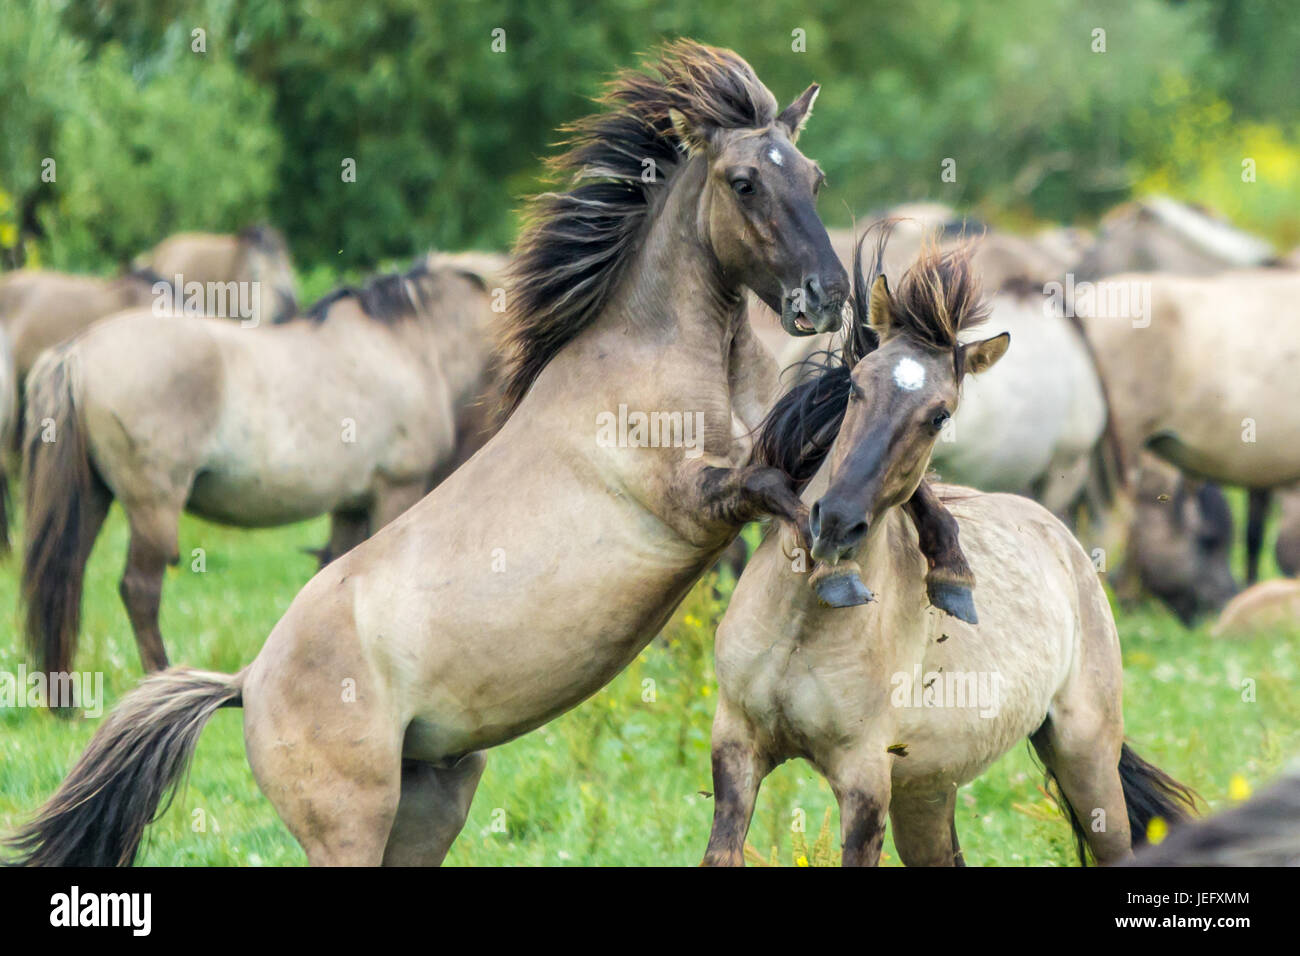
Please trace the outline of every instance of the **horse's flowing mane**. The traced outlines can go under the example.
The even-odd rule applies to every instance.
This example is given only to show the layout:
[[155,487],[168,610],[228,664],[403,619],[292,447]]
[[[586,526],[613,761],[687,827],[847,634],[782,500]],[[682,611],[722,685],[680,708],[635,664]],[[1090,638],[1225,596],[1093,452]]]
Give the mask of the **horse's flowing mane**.
[[303,318],[319,323],[327,320],[333,307],[342,300],[352,299],[366,316],[385,323],[416,317],[426,309],[429,297],[422,281],[433,273],[423,261],[419,261],[405,273],[386,274],[369,278],[363,286],[344,285],[333,290],[303,312]]
[[[780,397],[758,428],[749,462],[781,469],[799,491],[816,474],[834,442],[844,418],[851,389],[851,371],[861,359],[880,345],[869,314],[870,290],[883,271],[884,252],[893,222],[878,223],[879,230],[869,279],[863,272],[863,249],[871,230],[859,239],[854,250],[852,313],[837,346],[805,359],[800,383]],[[932,241],[928,241],[891,296],[890,327],[929,351],[952,351],[959,385],[964,365],[960,334],[984,321],[988,312],[972,262],[973,244],[966,243],[944,252]]]
[[565,128],[567,151],[547,162],[556,179],[569,185],[566,192],[548,192],[532,198],[510,270],[505,404],[512,410],[552,358],[599,315],[616,286],[650,216],[653,201],[686,158],[686,149],[669,116],[676,109],[690,124],[732,129],[761,128],[772,123],[777,113],[777,102],[746,62],[733,52],[683,40],[663,46],[645,69],[619,72],[597,101],[604,109]]

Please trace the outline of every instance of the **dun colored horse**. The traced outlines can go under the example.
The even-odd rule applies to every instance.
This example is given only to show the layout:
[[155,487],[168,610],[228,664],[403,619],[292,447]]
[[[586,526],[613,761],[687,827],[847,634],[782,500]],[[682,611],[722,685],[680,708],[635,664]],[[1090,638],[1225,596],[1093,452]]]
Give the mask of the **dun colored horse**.
[[258,319],[277,323],[295,317],[298,310],[291,256],[284,238],[277,230],[265,225],[255,225],[246,228],[236,235],[201,233],[183,233],[171,236],[137,260],[136,265],[172,282],[180,275],[184,283],[221,284],[232,281],[258,282]]
[[829,780],[839,805],[844,865],[876,865],[888,816],[893,822],[895,844],[906,865],[961,865],[954,819],[956,791],[1027,735],[1062,790],[1077,839],[1102,863],[1124,858],[1141,841],[1152,816],[1178,821],[1192,802],[1188,791],[1142,760],[1123,741],[1120,645],[1108,603],[1090,560],[1065,527],[1044,508],[1025,498],[948,487],[941,493],[960,524],[963,546],[978,576],[979,626],[945,619],[926,608],[924,574],[913,531],[900,508],[921,480],[945,420],[957,410],[963,377],[986,372],[1008,348],[1007,334],[964,343],[963,336],[983,315],[967,252],[927,252],[891,294],[882,275],[873,281],[868,305],[861,269],[855,267],[857,307],[874,334],[851,337],[842,357],[784,397],[769,416],[756,443],[758,462],[777,464],[798,483],[816,474],[810,520],[813,556],[831,564],[855,559],[877,599],[863,607],[829,612],[817,604],[777,534],[766,538],[743,573],[717,634],[716,663],[720,694],[713,732],[714,822],[704,863],[739,865],[759,785],[777,763],[805,757]]
[[185,293],[172,288],[179,274],[183,285],[257,281],[260,292],[258,319],[279,322],[296,313],[292,264],[283,240],[275,230],[257,225],[235,235],[181,234],[168,239],[138,260],[134,271],[112,279],[37,270],[24,270],[6,275],[0,282],[0,320],[12,337],[20,384],[43,351],[76,335],[96,321],[117,311],[152,306],[161,294],[169,303]]
[[1300,481],[1300,379],[1292,373],[1300,352],[1300,336],[1293,321],[1300,298],[1300,275],[1286,269],[1258,269],[1195,277],[1131,273],[1112,276],[1097,284],[1092,301],[1078,308],[1103,371],[1121,439],[1133,461],[1144,447],[1193,477],[1253,490],[1248,534],[1248,580],[1255,580],[1268,490]]
[[[604,97],[608,109],[574,126],[570,150],[557,161],[569,189],[540,197],[516,255],[508,306],[511,353],[504,393],[514,412],[479,452],[419,503],[321,571],[298,595],[252,664],[234,676],[175,668],[145,680],[107,719],[67,780],[35,820],[12,840],[27,863],[129,864],[163,794],[179,779],[204,723],[219,706],[243,706],[248,759],[262,789],[314,864],[440,863],[463,824],[489,749],[536,728],[596,692],[640,652],[744,523],[766,512],[797,523],[807,512],[777,469],[741,466],[775,386],[775,369],[744,321],[745,289],[752,289],[781,315],[788,331],[826,330],[839,322],[849,285],[815,210],[820,171],[794,145],[818,90],[812,86],[783,111],[746,63],[733,53],[682,41],[665,48],[650,72],[625,72]],[[329,414],[300,427],[338,428]],[[643,173],[648,158],[658,173],[649,183]]]
[[266,528],[330,512],[333,526],[326,557],[340,555],[395,518],[459,463],[464,444],[481,443],[478,400],[491,371],[494,315],[484,279],[436,256],[407,275],[378,279],[363,289],[340,288],[298,320],[251,329],[215,317],[178,320],[140,309],[108,318],[39,360],[27,389],[27,545],[22,574],[29,643],[44,670],[70,670],[78,634],[83,573],[91,547],[113,499],[122,502],[130,527],[130,542],[121,591],[146,671],[168,666],[158,616],[165,567],[178,561],[178,522],[182,510],[225,524]]
[[[987,490],[1031,494],[1060,516],[1070,516],[1087,491],[1094,493],[1094,511],[1108,503],[1110,487],[1089,479],[1117,473],[1106,448],[1107,402],[1089,347],[1077,325],[1043,297],[1046,284],[1059,281],[1070,263],[1040,241],[997,231],[979,232],[981,225],[961,221],[946,206],[900,206],[890,214],[916,218],[893,220],[881,274],[899,276],[916,257],[926,236],[937,235],[946,248],[978,234],[971,264],[992,296],[990,324],[998,331],[1008,331],[1017,342],[1017,349],[987,375],[971,382],[963,403],[934,450],[934,465],[945,479]],[[780,361],[797,376],[804,358],[833,344],[827,336],[790,343]],[[836,246],[843,261],[850,261],[854,251],[840,236]]]

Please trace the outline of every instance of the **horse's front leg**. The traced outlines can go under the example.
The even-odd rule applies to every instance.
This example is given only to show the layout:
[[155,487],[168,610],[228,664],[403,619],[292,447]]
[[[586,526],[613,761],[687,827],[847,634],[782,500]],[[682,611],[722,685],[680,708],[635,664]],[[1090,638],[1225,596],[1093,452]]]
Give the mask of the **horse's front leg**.
[[978,623],[973,597],[975,578],[958,541],[958,524],[927,482],[923,480],[904,507],[917,529],[920,548],[927,562],[928,570],[926,578],[927,594],[932,605],[961,620],[973,625]]
[[712,730],[712,774],[714,794],[714,816],[708,844],[701,866],[744,866],[744,845],[754,810],[757,794],[762,780],[772,768],[772,762],[761,753],[749,722],[734,710],[724,698],[720,698]]
[[[730,467],[706,464],[693,471],[687,486],[696,497],[692,502],[694,514],[702,515],[708,523],[725,523],[738,529],[748,522],[769,516],[775,517],[792,527],[799,547],[807,554],[811,551],[808,508],[795,492],[787,475],[778,469],[761,465]],[[833,567],[819,566],[810,577],[810,583],[825,606],[841,608],[867,604],[874,596],[861,580],[859,565],[852,561],[842,561]]]
[[701,458],[689,463],[677,476],[677,501],[706,524],[723,524],[739,529],[749,522],[765,517],[775,517],[792,526],[804,547],[808,542],[808,509],[793,489],[787,476],[778,469],[759,465],[737,467],[717,463]]
[[879,864],[891,796],[891,765],[883,748],[879,753],[848,753],[826,772],[840,810],[842,866],[875,866]]

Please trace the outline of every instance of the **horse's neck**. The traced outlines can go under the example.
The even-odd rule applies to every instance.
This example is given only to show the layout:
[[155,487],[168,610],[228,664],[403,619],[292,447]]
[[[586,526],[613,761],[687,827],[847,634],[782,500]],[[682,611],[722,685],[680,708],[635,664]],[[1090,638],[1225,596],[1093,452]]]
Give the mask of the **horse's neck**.
[[[678,175],[603,313],[551,362],[551,394],[557,398],[555,386],[565,390],[568,400],[598,401],[612,410],[622,401],[635,401],[643,412],[679,410],[704,413],[704,449],[725,456],[732,440],[730,366],[732,341],[745,317],[743,292],[723,279],[712,253],[699,236],[696,220],[704,172],[702,161],[694,160]],[[576,396],[566,381],[589,381],[593,369],[600,369],[598,394]]]
[[401,320],[391,331],[411,358],[445,382],[452,401],[459,408],[480,397],[492,355],[492,345],[489,333],[475,322],[474,309],[461,301],[439,309],[434,316],[423,315]]
[[888,581],[896,593],[924,590],[925,564],[921,554],[914,524],[901,507],[892,507],[876,520],[854,556],[870,580]]

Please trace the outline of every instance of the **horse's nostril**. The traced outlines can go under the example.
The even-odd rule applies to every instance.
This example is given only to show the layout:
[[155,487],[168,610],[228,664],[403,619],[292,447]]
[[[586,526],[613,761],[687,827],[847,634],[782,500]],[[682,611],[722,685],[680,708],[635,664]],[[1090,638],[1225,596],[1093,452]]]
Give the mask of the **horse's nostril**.
[[868,527],[866,521],[860,521],[850,528],[845,537],[845,543],[856,543],[867,533]]
[[810,510],[809,525],[809,530],[814,538],[819,537],[821,529],[820,502],[815,502]]
[[804,285],[804,289],[805,305],[809,311],[819,311],[823,302],[823,289],[820,281],[818,277],[814,275],[805,280]]

